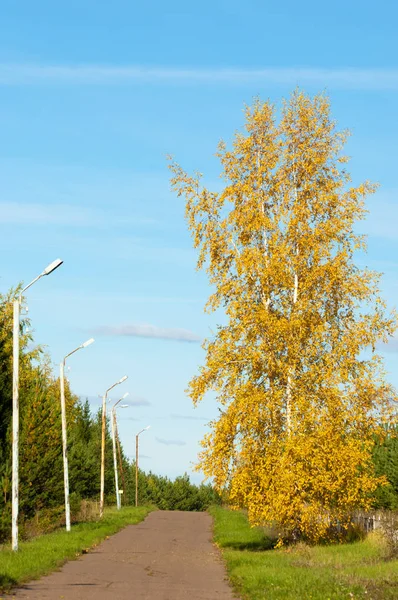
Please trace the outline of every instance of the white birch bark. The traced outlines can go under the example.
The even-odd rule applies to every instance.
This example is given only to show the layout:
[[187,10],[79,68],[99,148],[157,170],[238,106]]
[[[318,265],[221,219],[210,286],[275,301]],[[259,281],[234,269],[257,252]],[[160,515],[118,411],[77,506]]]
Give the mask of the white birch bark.
[[[286,425],[289,436],[292,428],[292,387],[293,385],[292,380],[292,376],[294,376],[294,367],[288,367],[289,374],[288,375],[286,389]],[[293,306],[297,303],[298,297],[298,287],[299,283],[297,271],[295,267],[294,272],[293,302]],[[295,201],[297,203],[298,197],[296,182],[296,177],[294,173],[294,179],[295,185],[294,189]],[[296,256],[297,258],[299,254],[299,249],[296,241],[296,246],[295,250]]]

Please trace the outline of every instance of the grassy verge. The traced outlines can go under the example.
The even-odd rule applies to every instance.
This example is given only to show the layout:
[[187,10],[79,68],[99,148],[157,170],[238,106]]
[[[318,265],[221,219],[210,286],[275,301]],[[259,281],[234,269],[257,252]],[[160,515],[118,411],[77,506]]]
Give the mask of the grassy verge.
[[336,600],[345,599],[392,600],[398,598],[398,560],[386,560],[386,549],[382,539],[378,536],[373,534],[363,541],[349,544],[310,547],[303,544],[283,549],[272,549],[273,543],[261,529],[251,529],[244,514],[214,507],[210,511],[214,518],[214,540],[222,550],[231,582],[240,597],[249,600]]
[[103,520],[73,525],[69,534],[64,530],[55,532],[35,538],[31,541],[21,543],[19,550],[16,554],[9,549],[3,549],[0,553],[0,590],[5,591],[16,585],[48,573],[58,568],[67,560],[74,559],[91,547],[95,546],[106,537],[115,533],[128,524],[134,524],[143,520],[153,508],[147,507],[124,507],[119,511],[112,509],[106,510]]

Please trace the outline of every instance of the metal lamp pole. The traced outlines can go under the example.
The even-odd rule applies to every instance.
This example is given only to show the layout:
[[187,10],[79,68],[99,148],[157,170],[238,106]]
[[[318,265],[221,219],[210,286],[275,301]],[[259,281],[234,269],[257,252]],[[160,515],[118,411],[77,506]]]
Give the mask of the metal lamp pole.
[[100,518],[104,517],[103,516],[104,510],[104,487],[105,465],[105,439],[106,417],[106,401],[108,392],[116,386],[124,382],[128,377],[124,376],[118,381],[107,389],[103,397],[102,416],[102,428],[101,451],[101,477],[100,500]]
[[[116,446],[116,409],[119,403],[129,395],[129,392],[126,392],[113,406],[111,410],[111,425],[112,435],[113,451],[114,469],[115,481],[116,501],[117,509],[120,510],[121,504],[120,499],[118,479],[117,459]],[[124,408],[128,407],[128,405],[120,405],[119,408]]]
[[60,364],[60,393],[61,407],[62,429],[62,440],[63,456],[64,478],[65,506],[66,530],[68,533],[71,527],[70,520],[69,486],[68,464],[67,445],[67,429],[66,418],[65,395],[65,386],[64,375],[66,359],[77,351],[86,347],[93,343],[95,339],[91,338],[86,341],[64,357]]
[[19,296],[13,303],[13,404],[12,427],[12,551],[18,551],[18,529],[19,491],[19,338],[20,330],[20,309],[23,293],[42,277],[50,274],[64,262],[60,259],[56,259],[44,269],[44,271],[28,284],[21,292]]
[[137,508],[138,504],[138,455],[139,439],[139,435],[150,428],[150,426],[148,426],[139,432],[138,432],[136,436],[136,473],[135,484],[136,482],[135,491],[135,505]]

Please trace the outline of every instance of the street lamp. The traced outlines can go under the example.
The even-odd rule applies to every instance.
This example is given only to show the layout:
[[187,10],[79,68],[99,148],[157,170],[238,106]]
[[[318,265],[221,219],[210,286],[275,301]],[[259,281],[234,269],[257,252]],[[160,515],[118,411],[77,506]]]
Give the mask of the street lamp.
[[116,501],[117,509],[120,510],[121,504],[119,491],[118,476],[117,462],[116,443],[116,431],[117,427],[116,422],[116,408],[119,406],[119,408],[127,408],[129,405],[119,405],[120,402],[128,396],[130,392],[126,392],[113,406],[111,410],[111,424],[112,438],[113,448],[114,470],[115,479]]
[[139,435],[143,432],[151,428],[148,425],[147,427],[138,432],[136,436],[136,478],[135,501],[135,505],[137,508],[138,504],[138,453]]
[[62,429],[63,464],[64,468],[64,481],[65,503],[66,527],[66,531],[70,532],[70,514],[69,491],[68,461],[67,450],[67,430],[66,419],[65,396],[65,386],[64,375],[66,359],[77,351],[86,347],[93,343],[95,339],[91,338],[86,341],[64,357],[60,364],[60,393],[61,407]]
[[108,388],[105,393],[103,397],[102,414],[102,428],[101,451],[101,477],[100,500],[100,518],[104,517],[103,516],[104,508],[104,501],[105,459],[105,438],[106,416],[106,401],[108,392],[116,386],[124,382],[129,376],[125,376]]
[[60,259],[56,259],[43,270],[43,272],[22,289],[18,298],[13,303],[13,401],[12,432],[12,551],[18,551],[18,517],[19,501],[18,497],[19,491],[19,391],[19,346],[20,310],[23,293],[37,281],[44,276],[49,275],[64,262]]

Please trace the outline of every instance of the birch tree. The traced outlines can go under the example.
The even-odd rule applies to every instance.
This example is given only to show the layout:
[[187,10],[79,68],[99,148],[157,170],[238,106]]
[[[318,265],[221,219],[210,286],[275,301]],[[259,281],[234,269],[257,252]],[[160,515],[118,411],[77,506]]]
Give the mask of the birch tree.
[[325,95],[312,98],[297,90],[278,112],[271,103],[257,101],[246,110],[245,132],[236,134],[231,148],[222,142],[217,153],[222,165],[223,190],[218,192],[202,187],[201,174],[187,175],[177,163],[171,162],[173,190],[186,198],[186,215],[198,256],[198,269],[206,269],[213,291],[205,308],[210,312],[222,307],[228,322],[218,328],[213,338],[205,341],[206,361],[189,385],[189,394],[196,405],[210,389],[216,392],[220,411],[204,441],[198,467],[213,479],[218,490],[228,487],[232,504],[246,507],[252,524],[277,522],[288,535],[297,530],[313,541],[323,537],[335,521],[347,522],[352,509],[369,507],[371,493],[381,481],[373,472],[371,457],[374,435],[389,417],[396,392],[386,382],[381,359],[375,351],[377,341],[386,341],[396,328],[395,314],[388,314],[379,293],[379,275],[354,264],[354,253],[367,248],[364,237],[354,232],[354,225],[366,215],[365,198],[377,188],[368,181],[352,187],[343,150],[348,133],[337,131]]

